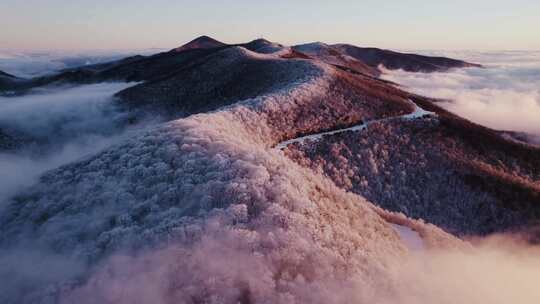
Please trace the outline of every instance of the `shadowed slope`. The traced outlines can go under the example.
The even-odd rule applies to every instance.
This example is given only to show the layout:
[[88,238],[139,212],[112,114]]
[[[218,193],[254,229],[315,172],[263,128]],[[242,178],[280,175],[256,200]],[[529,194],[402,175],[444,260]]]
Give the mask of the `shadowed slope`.
[[[209,110],[238,101],[273,93],[279,88],[301,82],[307,77],[312,66],[322,64],[312,60],[294,59],[285,59],[275,55],[264,55],[249,51],[241,47],[229,47],[193,63],[188,67],[170,75],[126,89],[116,95],[122,99],[121,103],[131,108],[141,108],[164,112],[173,117]],[[326,94],[331,94],[326,101],[322,101],[319,111],[324,112],[339,103],[348,104],[352,107],[357,107],[356,103],[363,106],[363,111],[370,111],[370,115],[380,116],[392,114],[396,112],[409,110],[409,106],[403,102],[404,93],[381,81],[366,77],[353,75],[328,66],[338,76],[331,80],[332,87]],[[335,124],[349,124],[362,119],[352,109],[347,115],[335,118]]]
[[335,48],[326,44],[319,42],[312,43],[294,46],[293,50],[306,54],[311,57],[339,67],[346,70],[362,74],[376,77],[380,75],[380,71],[377,70],[376,67],[371,67],[362,61],[347,55]]
[[372,67],[377,68],[380,64],[389,69],[400,69],[412,72],[431,72],[444,71],[453,68],[476,67],[480,67],[480,65],[466,62],[459,60],[442,57],[433,57],[414,54],[401,53],[392,51],[375,48],[364,48],[346,44],[338,44],[333,46],[341,52],[347,55],[357,59]]

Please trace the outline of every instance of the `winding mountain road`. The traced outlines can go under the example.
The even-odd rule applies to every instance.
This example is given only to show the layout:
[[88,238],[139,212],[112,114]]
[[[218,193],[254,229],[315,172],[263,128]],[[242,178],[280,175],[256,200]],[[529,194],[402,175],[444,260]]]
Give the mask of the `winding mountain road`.
[[317,141],[325,136],[329,135],[333,135],[349,131],[360,131],[366,128],[371,124],[379,122],[383,122],[400,119],[405,120],[411,120],[428,116],[436,116],[436,113],[427,111],[423,109],[411,100],[407,100],[414,106],[414,111],[408,114],[369,121],[351,127],[318,133],[308,135],[295,138],[278,143],[274,148],[281,150],[289,145],[294,143],[298,143],[302,144],[308,140],[313,141]]

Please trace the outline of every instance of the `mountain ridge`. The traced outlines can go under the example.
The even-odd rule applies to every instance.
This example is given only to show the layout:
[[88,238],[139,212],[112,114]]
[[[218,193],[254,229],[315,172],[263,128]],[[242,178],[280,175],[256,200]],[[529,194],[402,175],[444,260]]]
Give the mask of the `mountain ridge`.
[[373,67],[377,67],[381,65],[390,70],[399,69],[411,72],[424,72],[428,73],[432,72],[443,71],[453,68],[482,67],[481,65],[444,57],[434,57],[416,54],[402,53],[394,51],[370,47],[360,47],[348,44],[335,44],[333,46],[342,52],[363,62]]
[[[380,76],[379,65],[384,63],[387,68],[399,68],[427,72],[442,71],[452,68],[479,66],[452,59],[400,53],[382,50],[377,51],[378,56],[376,60],[369,59],[364,63],[365,55],[359,56],[355,53],[347,54],[349,48],[344,45],[336,45],[332,46],[320,43],[313,43],[312,45],[324,46],[327,51],[319,54],[307,50],[308,55],[298,50],[306,45],[288,47],[260,38],[246,43],[236,44],[226,44],[208,36],[200,36],[182,46],[169,51],[149,56],[133,56],[107,63],[85,66],[62,71],[56,74],[18,81],[17,83],[7,82],[0,89],[0,93],[7,91],[14,91],[18,94],[24,94],[33,88],[50,85],[61,84],[85,84],[109,81],[148,81],[182,68],[190,61],[211,54],[224,48],[233,47],[243,47],[252,51],[264,54],[282,52],[281,56],[294,56],[306,59],[314,58],[337,66],[349,72],[360,73],[374,77]],[[365,49],[354,47],[356,51]],[[390,61],[386,58],[390,56]]]

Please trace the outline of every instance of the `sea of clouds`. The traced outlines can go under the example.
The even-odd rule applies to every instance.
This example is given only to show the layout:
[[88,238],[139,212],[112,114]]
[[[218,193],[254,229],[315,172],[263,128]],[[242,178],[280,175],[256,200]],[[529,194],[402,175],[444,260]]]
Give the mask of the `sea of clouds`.
[[95,153],[118,142],[151,123],[146,121],[136,125],[128,125],[129,114],[121,110],[114,101],[113,94],[134,84],[132,83],[103,83],[71,87],[59,87],[36,89],[27,95],[16,97],[0,97],[0,128],[23,138],[29,141],[14,151],[8,150],[0,151],[0,208],[8,198],[27,186],[36,182],[39,176],[46,171],[77,160]]
[[516,51],[494,52],[455,51],[451,52],[423,52],[429,55],[438,55],[461,59],[471,62],[483,64],[484,68],[475,68],[459,69],[438,73],[411,73],[403,71],[394,71],[384,70],[384,78],[396,82],[417,93],[433,97],[449,100],[441,103],[443,107],[461,116],[488,127],[500,130],[523,132],[528,133],[532,142],[540,143],[540,51]]
[[83,51],[85,52],[55,50],[37,51],[6,49],[0,48],[0,70],[18,77],[25,78],[39,77],[65,69],[117,60],[128,56],[137,55],[147,55],[156,53],[162,49],[127,50],[105,51]]

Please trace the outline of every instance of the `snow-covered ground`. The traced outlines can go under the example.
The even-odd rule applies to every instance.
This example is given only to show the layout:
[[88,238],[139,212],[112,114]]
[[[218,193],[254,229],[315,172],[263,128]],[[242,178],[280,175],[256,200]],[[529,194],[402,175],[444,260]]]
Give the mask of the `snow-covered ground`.
[[394,224],[392,224],[392,226],[398,233],[401,239],[409,249],[415,251],[424,249],[424,242],[420,236],[418,232],[415,231],[408,227],[400,225]]

